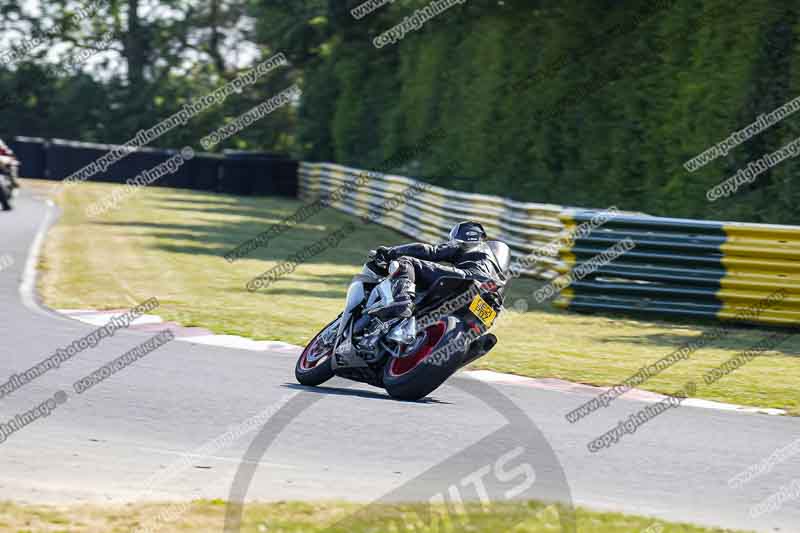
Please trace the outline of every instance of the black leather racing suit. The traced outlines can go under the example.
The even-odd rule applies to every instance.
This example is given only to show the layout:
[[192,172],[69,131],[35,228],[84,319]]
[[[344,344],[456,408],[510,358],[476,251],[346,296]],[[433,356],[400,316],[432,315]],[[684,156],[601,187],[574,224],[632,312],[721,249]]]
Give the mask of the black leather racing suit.
[[[412,292],[418,282],[423,289],[430,287],[442,276],[454,276],[482,281],[493,281],[501,285],[506,279],[491,248],[484,242],[471,243],[463,247],[453,241],[433,246],[421,243],[414,243],[389,248],[388,258],[398,260],[400,267],[395,273],[393,277],[407,280],[414,284],[409,288]],[[442,262],[449,263],[453,266],[439,264]]]

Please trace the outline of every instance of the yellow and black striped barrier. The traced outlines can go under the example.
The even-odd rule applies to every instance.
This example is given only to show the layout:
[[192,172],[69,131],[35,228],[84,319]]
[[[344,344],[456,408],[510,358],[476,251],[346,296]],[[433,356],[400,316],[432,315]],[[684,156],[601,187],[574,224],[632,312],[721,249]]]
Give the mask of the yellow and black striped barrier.
[[[615,311],[641,313],[657,316],[701,317],[779,325],[800,325],[800,227],[707,221],[646,216],[616,215],[601,226],[585,231],[560,249],[563,264],[556,269],[571,281],[554,303],[558,307],[579,311]],[[567,231],[575,231],[581,223],[590,221],[597,212],[569,209],[559,216]],[[606,264],[591,260],[625,239],[632,241],[633,247]]]
[[[497,196],[462,192],[436,186],[408,177],[362,170],[329,163],[314,163],[302,162],[298,172],[299,195],[303,200],[330,199],[330,206],[360,217],[373,211],[378,213],[377,222],[420,240],[432,242],[445,240],[451,227],[457,222],[467,219],[476,220],[483,224],[493,239],[503,240],[511,247],[513,259],[517,260],[529,256],[539,249],[556,240],[564,228],[558,217],[564,208],[558,205],[519,202]],[[519,269],[522,274],[543,279],[551,279],[557,275],[556,268],[559,264],[558,257],[541,257],[533,264],[525,264]],[[391,210],[382,210],[381,206],[411,189],[415,193]],[[354,185],[347,194],[342,194],[349,184]]]

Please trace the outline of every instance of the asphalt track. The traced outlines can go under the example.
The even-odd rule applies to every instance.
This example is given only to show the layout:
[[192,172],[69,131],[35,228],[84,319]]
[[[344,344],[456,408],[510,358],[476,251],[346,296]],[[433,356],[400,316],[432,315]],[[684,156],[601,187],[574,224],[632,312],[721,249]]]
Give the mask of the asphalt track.
[[[308,396],[320,399],[288,423],[259,462],[246,496],[248,500],[339,499],[373,501],[503,426],[504,417],[459,387],[445,385],[426,403],[403,403],[388,399],[380,390],[335,379],[316,391],[294,385],[292,353],[269,354],[179,342],[170,343],[83,394],[75,395],[71,384],[150,337],[142,332],[124,331],[86,351],[0,400],[0,423],[65,390],[69,398],[48,417],[35,421],[0,444],[0,501],[63,503],[228,497],[235,474],[255,433],[204,456],[191,456],[191,466],[150,492],[149,478],[237,424],[273,406]],[[587,399],[586,395],[511,385],[491,385],[527,414],[557,453],[575,504],[708,525],[767,531],[800,531],[800,506],[796,500],[785,503],[779,510],[751,519],[749,508],[800,476],[800,456],[793,457],[739,488],[729,488],[727,480],[800,437],[800,419],[682,407],[665,413],[609,449],[592,454],[585,445],[646,404],[623,399],[575,424],[567,423],[563,415]],[[58,214],[44,202],[23,193],[13,213],[0,212],[0,255],[11,254],[15,263],[0,274],[0,383],[92,330],[92,326],[68,319],[28,301],[20,287],[32,245],[39,230]],[[412,485],[412,497],[429,500],[431,489],[419,483]],[[509,449],[499,440],[485,457],[499,457]],[[546,497],[550,487],[537,481],[539,495]],[[154,294],[138,295],[143,300],[158,295],[158,281],[154,281]],[[473,381],[465,377],[455,377],[455,384]],[[453,484],[462,475],[453,471]],[[514,436],[524,442],[528,434]]]

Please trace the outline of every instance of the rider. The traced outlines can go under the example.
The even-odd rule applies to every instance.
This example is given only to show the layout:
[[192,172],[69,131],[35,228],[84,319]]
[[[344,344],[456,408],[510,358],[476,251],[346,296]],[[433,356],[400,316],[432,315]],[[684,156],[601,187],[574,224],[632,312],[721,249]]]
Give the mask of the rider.
[[[505,278],[497,258],[492,250],[486,243],[487,235],[482,225],[473,221],[462,221],[453,226],[449,235],[449,241],[435,246],[421,243],[414,243],[393,247],[379,247],[376,251],[376,258],[387,262],[397,260],[399,267],[391,274],[394,302],[375,311],[385,317],[408,317],[413,314],[416,285],[417,281],[425,287],[430,287],[442,276],[453,276],[485,282],[490,281],[500,284],[504,283]],[[453,266],[438,264],[445,261]]]
[[7,165],[9,172],[8,176],[11,182],[12,189],[19,188],[19,184],[17,180],[17,172],[19,163],[15,156],[14,152],[0,139],[0,165]]

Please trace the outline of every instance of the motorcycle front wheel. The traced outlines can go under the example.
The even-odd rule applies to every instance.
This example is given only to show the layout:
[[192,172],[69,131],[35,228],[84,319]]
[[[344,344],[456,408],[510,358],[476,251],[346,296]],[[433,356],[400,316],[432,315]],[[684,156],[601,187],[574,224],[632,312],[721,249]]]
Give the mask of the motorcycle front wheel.
[[8,211],[12,209],[11,202],[10,204],[11,196],[11,189],[4,186],[0,184],[0,205],[4,211]]
[[317,386],[331,379],[334,375],[334,371],[331,364],[332,347],[325,347],[321,342],[322,335],[330,328],[338,325],[338,318],[330,323],[318,333],[304,349],[297,361],[295,369],[295,377],[300,384],[308,386]]

